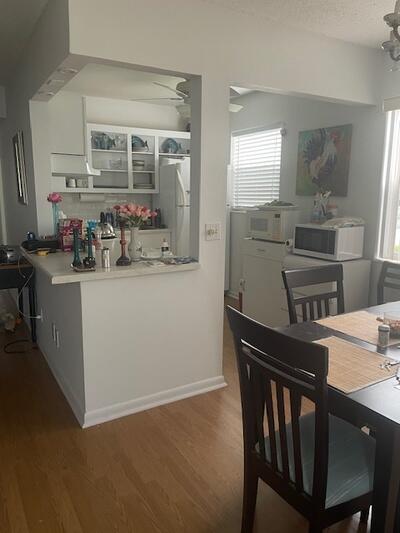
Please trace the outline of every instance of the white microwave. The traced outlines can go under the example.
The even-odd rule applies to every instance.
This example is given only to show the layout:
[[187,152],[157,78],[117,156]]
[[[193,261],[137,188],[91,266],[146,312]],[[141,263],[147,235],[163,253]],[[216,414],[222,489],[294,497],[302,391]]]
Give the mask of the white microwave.
[[364,231],[364,226],[360,225],[356,226],[348,226],[340,227],[324,226],[313,224],[296,224],[294,234],[293,253],[296,254],[334,261],[343,261],[356,259],[363,257]]
[[273,207],[265,207],[255,210],[251,210],[247,212],[248,230],[248,235],[254,239],[279,242],[284,242],[288,239],[292,238],[295,225],[298,220],[298,208],[295,206],[277,206]]

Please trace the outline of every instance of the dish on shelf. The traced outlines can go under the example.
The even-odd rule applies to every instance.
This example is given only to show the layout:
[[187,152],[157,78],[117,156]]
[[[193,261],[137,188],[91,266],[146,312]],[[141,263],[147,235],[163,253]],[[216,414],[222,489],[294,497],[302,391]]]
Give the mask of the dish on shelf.
[[132,160],[132,170],[144,170],[145,166],[145,160]]
[[145,141],[139,137],[134,135],[131,137],[131,141],[132,151],[135,152],[145,152],[149,151],[149,147],[147,141]]
[[161,146],[161,151],[164,153],[169,154],[169,153],[173,154],[177,154],[180,149],[181,149],[181,145],[177,143],[178,142],[174,139],[172,138],[168,138],[163,141],[163,142]]
[[92,149],[109,151],[114,150],[126,150],[126,136],[122,134],[109,134],[102,132],[96,131],[92,133],[91,140]]

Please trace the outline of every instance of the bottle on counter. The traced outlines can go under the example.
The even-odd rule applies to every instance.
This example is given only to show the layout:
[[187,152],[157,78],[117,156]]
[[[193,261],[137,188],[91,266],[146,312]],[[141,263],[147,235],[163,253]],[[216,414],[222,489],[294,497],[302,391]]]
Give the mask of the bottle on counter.
[[169,255],[169,244],[166,239],[167,238],[164,238],[161,247],[161,252],[162,256],[166,256]]

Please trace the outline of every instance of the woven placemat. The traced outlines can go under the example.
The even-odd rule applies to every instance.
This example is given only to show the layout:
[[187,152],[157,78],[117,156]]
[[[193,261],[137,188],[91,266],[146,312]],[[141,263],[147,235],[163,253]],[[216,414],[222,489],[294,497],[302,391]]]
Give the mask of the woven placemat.
[[[378,327],[380,323],[377,319],[377,315],[375,315],[366,311],[357,311],[355,312],[329,317],[315,321],[319,324],[348,335],[375,345],[378,345]],[[400,338],[394,339],[389,340],[389,345],[400,343]]]
[[371,352],[352,343],[337,337],[331,336],[314,342],[327,347],[329,350],[329,363],[328,384],[347,394],[392,377],[396,374],[399,365],[388,367],[390,368],[381,368],[381,365],[388,361],[392,360],[377,353]]

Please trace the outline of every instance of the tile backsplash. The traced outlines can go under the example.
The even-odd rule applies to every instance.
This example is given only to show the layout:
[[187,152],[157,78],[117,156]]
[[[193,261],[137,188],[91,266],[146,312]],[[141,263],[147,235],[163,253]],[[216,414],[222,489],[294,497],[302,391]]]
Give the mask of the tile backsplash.
[[128,194],[109,194],[99,195],[101,194],[84,195],[87,197],[93,197],[93,201],[81,201],[80,194],[72,193],[62,193],[63,200],[59,208],[65,213],[68,218],[99,219],[100,212],[108,209],[112,209],[114,205],[129,202],[142,204],[152,208],[152,195]]

